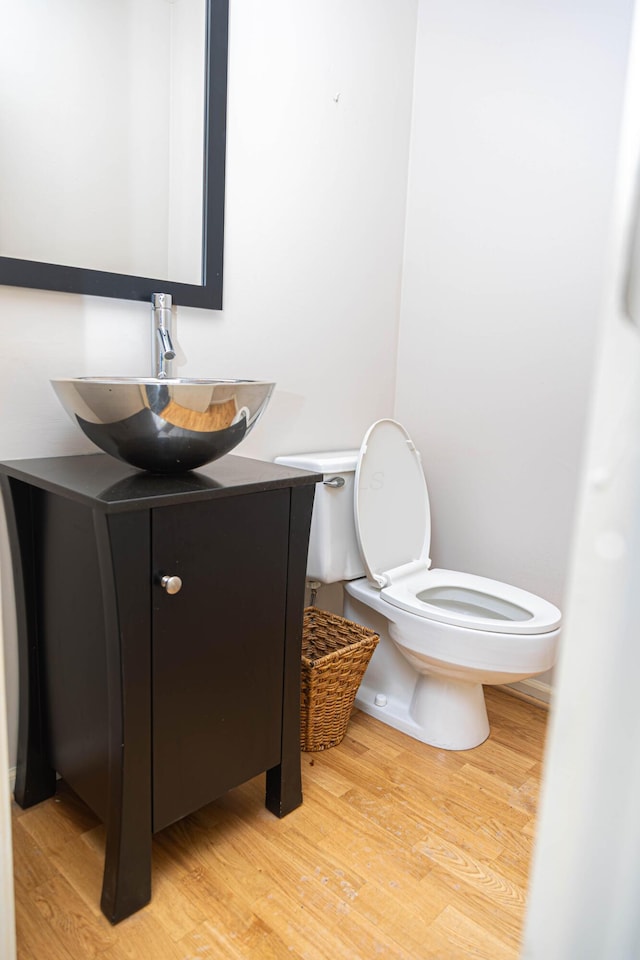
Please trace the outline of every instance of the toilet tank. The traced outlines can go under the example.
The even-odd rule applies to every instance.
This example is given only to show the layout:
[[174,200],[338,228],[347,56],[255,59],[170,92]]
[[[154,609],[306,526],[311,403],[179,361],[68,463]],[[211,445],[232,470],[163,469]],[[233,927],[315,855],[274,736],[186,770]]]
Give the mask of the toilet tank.
[[276,458],[277,463],[323,474],[323,483],[316,486],[310,537],[307,570],[307,578],[325,583],[355,579],[366,575],[360,555],[354,521],[354,492],[355,474],[359,450],[345,450],[287,455]]

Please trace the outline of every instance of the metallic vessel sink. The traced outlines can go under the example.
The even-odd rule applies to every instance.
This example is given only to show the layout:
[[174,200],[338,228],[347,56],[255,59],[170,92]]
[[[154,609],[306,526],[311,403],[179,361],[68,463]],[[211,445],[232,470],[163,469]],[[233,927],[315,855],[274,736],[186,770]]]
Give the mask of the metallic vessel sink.
[[97,446],[110,455],[140,469],[163,474],[185,472],[220,458],[238,445],[250,431],[266,407],[276,384],[264,381],[236,380],[105,377],[55,378],[51,383],[60,401],[70,417]]

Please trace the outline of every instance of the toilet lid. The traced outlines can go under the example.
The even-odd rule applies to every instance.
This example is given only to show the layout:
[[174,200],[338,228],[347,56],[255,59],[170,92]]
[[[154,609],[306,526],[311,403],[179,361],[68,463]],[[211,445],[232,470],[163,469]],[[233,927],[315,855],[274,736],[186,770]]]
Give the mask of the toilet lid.
[[360,450],[356,474],[354,501],[357,537],[369,580],[380,585],[386,585],[385,572],[420,559],[429,565],[430,534],[431,530],[428,492],[419,454],[406,430],[394,420],[384,419],[373,424],[365,436]]

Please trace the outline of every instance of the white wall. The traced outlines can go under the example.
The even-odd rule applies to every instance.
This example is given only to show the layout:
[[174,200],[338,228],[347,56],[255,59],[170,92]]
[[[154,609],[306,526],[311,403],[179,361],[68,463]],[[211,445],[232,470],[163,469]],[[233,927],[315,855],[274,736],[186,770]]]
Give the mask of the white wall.
[[421,449],[431,495],[434,564],[506,580],[562,605],[601,290],[632,0],[523,0],[515,5],[498,0],[420,0],[406,238],[397,376],[396,413]]
[[[279,384],[266,415],[237,453],[268,458],[288,452],[356,445],[372,419],[392,414],[415,38],[416,0],[330,0],[302,5],[293,0],[231,2],[230,34],[224,310],[219,312],[180,308],[177,333],[182,353],[181,375],[273,378]],[[48,383],[50,376],[112,373],[133,375],[148,372],[150,307],[143,304],[0,287],[3,377],[0,381],[0,459],[70,454],[94,449],[65,416]],[[17,673],[12,605],[4,603],[11,756],[14,764]],[[7,547],[2,536],[0,562],[7,575]]]

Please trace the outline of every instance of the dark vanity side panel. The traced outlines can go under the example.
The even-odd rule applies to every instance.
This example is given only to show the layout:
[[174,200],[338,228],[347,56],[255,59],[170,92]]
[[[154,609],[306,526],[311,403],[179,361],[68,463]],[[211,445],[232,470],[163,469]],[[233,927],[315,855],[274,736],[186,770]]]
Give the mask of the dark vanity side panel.
[[[153,738],[154,832],[206,804],[231,788],[280,763],[290,492],[289,488],[153,510]],[[168,596],[158,582],[164,574],[182,577],[181,592]]]
[[15,797],[20,807],[27,808],[53,795],[56,789],[55,773],[50,763],[46,722],[42,701],[42,654],[39,630],[38,591],[35,549],[35,513],[33,492],[29,485],[2,474],[0,480],[12,558],[18,649],[19,677],[19,715]]
[[44,703],[51,764],[87,804],[103,819],[106,814],[108,745],[108,699],[103,606],[92,510],[81,504],[34,489],[36,555],[43,670]]

